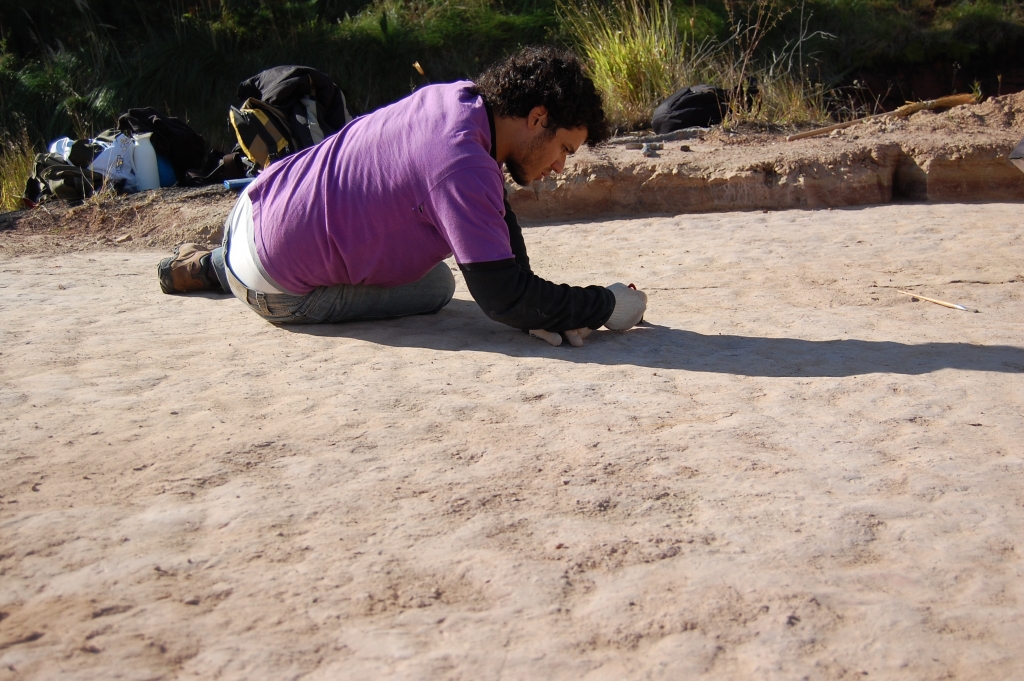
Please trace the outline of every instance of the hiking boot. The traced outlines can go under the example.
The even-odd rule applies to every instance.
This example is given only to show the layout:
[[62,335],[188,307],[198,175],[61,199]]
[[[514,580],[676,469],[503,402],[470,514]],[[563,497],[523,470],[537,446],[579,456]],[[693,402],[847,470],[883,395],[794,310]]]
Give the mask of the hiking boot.
[[162,291],[166,294],[180,293],[221,288],[211,265],[210,251],[202,249],[195,243],[185,243],[175,248],[174,255],[159,262],[158,275]]

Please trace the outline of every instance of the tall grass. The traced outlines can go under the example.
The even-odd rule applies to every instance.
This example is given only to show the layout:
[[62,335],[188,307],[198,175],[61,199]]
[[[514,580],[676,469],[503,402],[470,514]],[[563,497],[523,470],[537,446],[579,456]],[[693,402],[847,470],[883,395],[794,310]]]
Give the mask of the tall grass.
[[[116,124],[117,116],[130,108],[149,106],[182,119],[203,135],[210,146],[226,151],[236,142],[227,121],[228,106],[236,103],[237,84],[267,67],[297,63],[323,70],[344,90],[349,110],[357,116],[397,100],[428,81],[441,82],[474,77],[484,68],[521,45],[544,43],[557,25],[548,0],[408,0],[331,0],[288,2],[253,0],[113,0],[20,6],[16,0],[0,0],[0,130],[25,134],[36,146],[61,136],[89,137]],[[32,21],[16,30],[9,20],[29,15]],[[412,68],[416,61],[426,70],[426,78]]]
[[0,212],[10,211],[21,207],[21,197],[24,193],[26,180],[33,171],[34,149],[23,126],[19,135],[14,137],[6,136],[0,141]]
[[577,4],[570,0],[557,0],[557,12],[564,26],[589,64],[591,77],[604,96],[607,114],[614,123],[630,128],[640,126],[649,121],[653,107],[679,84],[684,60],[684,51],[670,0],[654,0],[649,5],[640,0],[614,0],[608,7],[586,3]]
[[[698,42],[693,21],[680,28],[668,0],[612,0],[609,5],[595,5],[585,0],[557,0],[557,13],[568,36],[588,62],[591,75],[605,99],[605,107],[614,125],[634,130],[649,125],[655,106],[681,86],[705,83],[723,88],[734,101],[726,124],[749,122],[792,124],[827,120],[827,87],[808,79],[802,49],[809,38],[823,35],[819,32],[810,32],[801,21],[802,34],[784,43],[780,51],[764,55],[760,49],[763,41],[787,12],[774,0],[754,0],[741,11],[727,2],[730,32],[724,39],[706,36]],[[750,83],[757,83],[757,95],[747,95]]]
[[[809,64],[815,56],[805,51],[805,46],[816,40],[830,40],[835,37],[825,32],[810,30],[811,13],[806,12],[805,3],[801,0],[796,34],[784,37],[778,49],[762,50],[762,43],[796,7],[782,7],[777,0],[753,0],[741,14],[730,3],[728,13],[732,34],[722,44],[717,66],[720,79],[735,98],[726,123],[752,123],[791,125],[826,122],[830,116],[828,102],[836,100],[836,93],[822,82],[811,79]],[[751,97],[749,91],[751,84],[756,84],[757,94]]]

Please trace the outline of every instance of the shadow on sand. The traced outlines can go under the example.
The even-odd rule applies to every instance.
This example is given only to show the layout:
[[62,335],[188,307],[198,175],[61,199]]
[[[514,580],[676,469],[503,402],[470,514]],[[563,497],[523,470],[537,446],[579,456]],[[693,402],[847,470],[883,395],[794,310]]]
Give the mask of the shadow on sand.
[[763,377],[839,377],[875,373],[918,375],[946,369],[1024,374],[1024,348],[1012,346],[984,346],[958,342],[909,344],[886,341],[844,340],[816,341],[788,338],[772,338],[726,335],[707,335],[646,323],[626,333],[603,330],[592,333],[584,348],[554,347],[488,320],[473,302],[456,299],[435,316],[421,316],[390,320],[322,325],[281,325],[284,331],[328,338],[350,338],[392,347],[415,347],[440,351],[462,351],[494,353],[514,357],[542,357],[583,364],[622,365]]

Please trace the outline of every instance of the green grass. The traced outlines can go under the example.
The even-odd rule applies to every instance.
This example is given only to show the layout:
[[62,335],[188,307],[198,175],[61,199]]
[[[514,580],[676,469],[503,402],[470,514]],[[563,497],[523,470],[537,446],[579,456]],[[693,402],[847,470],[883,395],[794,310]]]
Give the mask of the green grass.
[[[344,89],[350,111],[356,116],[395,101],[425,83],[470,78],[520,45],[546,42],[558,24],[549,6],[525,0],[504,7],[482,0],[414,2],[410,0],[271,2],[251,0],[140,3],[133,0],[77,1],[43,0],[31,8],[13,0],[0,0],[0,45],[0,130],[21,134],[22,128],[37,146],[61,136],[88,137],[115,125],[117,116],[132,107],[151,106],[189,122],[214,148],[228,151],[236,141],[226,119],[229,105],[236,104],[238,82],[274,65],[299,64],[321,69]],[[29,10],[33,27],[22,31],[3,25],[8,17],[21,16]],[[414,71],[412,62],[419,62],[426,71],[426,78]]]

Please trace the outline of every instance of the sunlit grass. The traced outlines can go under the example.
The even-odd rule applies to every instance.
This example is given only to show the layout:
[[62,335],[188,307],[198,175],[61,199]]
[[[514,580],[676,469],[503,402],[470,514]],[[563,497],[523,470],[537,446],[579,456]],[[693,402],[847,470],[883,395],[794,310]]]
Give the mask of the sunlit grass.
[[666,0],[656,0],[647,6],[640,0],[615,0],[608,6],[575,3],[570,0],[558,0],[557,11],[562,23],[590,67],[590,75],[605,98],[606,111],[612,123],[627,127],[635,127],[649,121],[654,106],[674,90],[680,81],[680,69],[684,59],[684,51],[670,2]]
[[750,123],[792,126],[815,123],[825,123],[831,120],[827,103],[830,92],[822,83],[815,83],[789,72],[774,72],[768,68],[756,68],[746,74],[753,75],[757,82],[758,93],[748,99],[739,91],[740,79],[738,73],[724,64],[721,74],[723,86],[736,94],[735,101],[726,120],[727,125]]
[[34,152],[26,131],[23,128],[17,137],[3,139],[0,151],[0,212],[15,210],[21,207],[21,197],[24,193],[26,181],[32,172],[34,159]]
[[[756,122],[787,125],[828,120],[825,87],[805,79],[801,65],[787,52],[761,64],[756,59],[757,48],[764,35],[778,23],[780,10],[773,0],[757,0],[745,17],[733,19],[732,34],[722,41],[709,38],[696,42],[692,25],[689,32],[680,32],[669,3],[664,0],[613,0],[609,6],[571,0],[558,0],[556,9],[569,38],[587,62],[591,76],[604,98],[606,111],[615,127],[634,129],[649,126],[654,108],[679,87],[706,83],[722,88],[734,100],[725,124]],[[758,94],[747,99],[744,89],[752,78],[757,82]],[[792,51],[804,37],[786,44]]]

